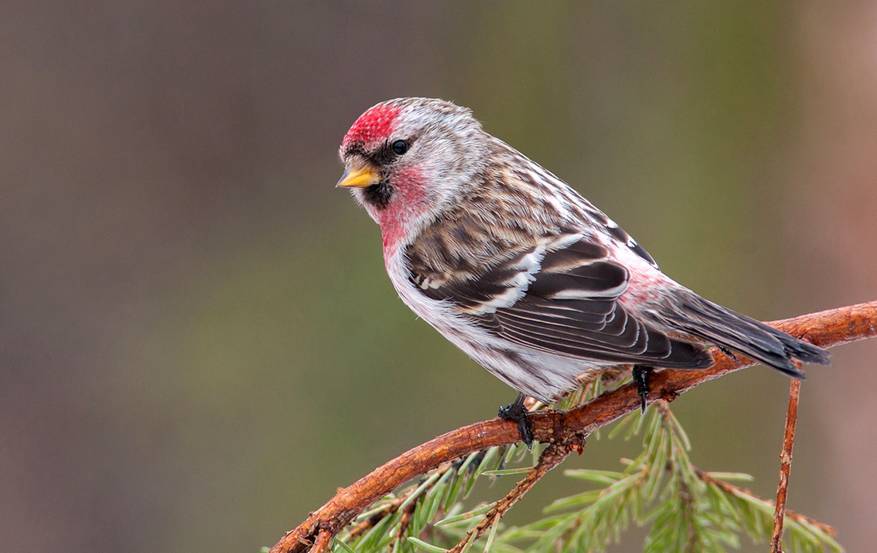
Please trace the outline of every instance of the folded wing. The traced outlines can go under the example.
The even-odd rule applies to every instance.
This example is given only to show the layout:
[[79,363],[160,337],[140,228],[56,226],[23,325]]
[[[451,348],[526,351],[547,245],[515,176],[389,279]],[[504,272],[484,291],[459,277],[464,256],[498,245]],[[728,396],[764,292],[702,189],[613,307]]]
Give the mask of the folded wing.
[[677,368],[703,368],[711,363],[711,357],[703,347],[672,338],[629,313],[617,299],[627,289],[628,273],[624,266],[611,259],[606,248],[576,233],[543,238],[523,251],[505,252],[498,263],[477,274],[469,268],[456,274],[451,267],[437,275],[427,267],[412,264],[412,280],[427,297],[450,302],[462,314],[469,317],[488,332],[521,346],[564,356],[594,361],[641,364]]

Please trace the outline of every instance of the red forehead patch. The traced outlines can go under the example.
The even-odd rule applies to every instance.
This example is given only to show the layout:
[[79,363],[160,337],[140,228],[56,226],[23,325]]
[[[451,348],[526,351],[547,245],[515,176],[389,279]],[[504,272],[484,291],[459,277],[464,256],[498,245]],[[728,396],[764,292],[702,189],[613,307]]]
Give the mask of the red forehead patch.
[[380,104],[369,109],[358,118],[351,127],[343,139],[342,146],[346,147],[353,142],[368,143],[377,140],[382,140],[388,137],[392,131],[396,119],[400,111],[399,108],[384,104]]

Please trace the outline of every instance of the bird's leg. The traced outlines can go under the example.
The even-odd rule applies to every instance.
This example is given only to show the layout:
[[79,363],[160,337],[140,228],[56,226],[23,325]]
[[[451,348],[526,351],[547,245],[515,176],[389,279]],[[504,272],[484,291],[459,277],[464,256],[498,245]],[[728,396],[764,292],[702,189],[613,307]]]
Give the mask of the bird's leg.
[[519,393],[515,400],[511,403],[505,406],[499,407],[498,415],[500,419],[517,422],[520,439],[530,448],[533,441],[533,434],[532,423],[528,416],[528,412],[524,405],[524,401],[525,397],[523,393]]
[[654,370],[652,367],[640,365],[634,365],[632,371],[632,377],[634,382],[636,383],[637,389],[640,399],[641,412],[645,414],[649,391],[649,378]]

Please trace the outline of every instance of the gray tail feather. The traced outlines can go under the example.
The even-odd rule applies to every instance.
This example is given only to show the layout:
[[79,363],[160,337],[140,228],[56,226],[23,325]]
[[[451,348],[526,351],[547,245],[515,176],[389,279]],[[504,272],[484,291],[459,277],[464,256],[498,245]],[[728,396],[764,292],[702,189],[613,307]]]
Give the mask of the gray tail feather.
[[677,296],[676,309],[669,316],[669,321],[675,328],[694,335],[721,347],[738,351],[791,376],[803,378],[804,374],[794,365],[793,358],[807,363],[829,364],[830,356],[828,351],[803,341],[763,323],[732,311],[700,297],[692,292],[687,291],[682,297]]

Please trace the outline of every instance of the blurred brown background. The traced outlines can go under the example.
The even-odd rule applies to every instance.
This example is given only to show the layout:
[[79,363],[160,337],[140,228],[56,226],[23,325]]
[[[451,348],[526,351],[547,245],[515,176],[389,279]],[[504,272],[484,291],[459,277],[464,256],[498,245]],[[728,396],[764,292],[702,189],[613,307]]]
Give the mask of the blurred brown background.
[[[403,449],[463,423],[490,416],[514,395],[410,314],[395,296],[383,272],[377,229],[343,192],[332,189],[339,172],[336,145],[355,116],[378,100],[405,95],[441,96],[472,107],[488,128],[568,180],[638,238],[673,276],[709,297],[758,317],[772,319],[877,298],[877,2],[558,2],[404,3],[396,2],[7,2],[0,10],[0,369],[0,547],[3,551],[256,552],[342,486]],[[877,342],[837,349],[832,368],[813,368],[805,385],[790,506],[836,525],[849,551],[870,550],[877,507],[874,461],[877,456]],[[695,440],[694,460],[707,469],[753,472],[764,495],[773,494],[786,388],[783,377],[757,367],[700,389],[679,401],[677,411]],[[525,521],[574,484],[557,473],[519,506],[512,520]],[[603,440],[570,464],[610,469],[631,446]],[[637,551],[637,539],[616,550]]]

